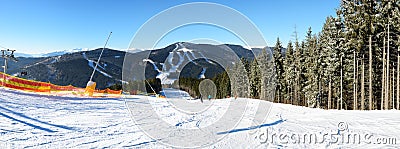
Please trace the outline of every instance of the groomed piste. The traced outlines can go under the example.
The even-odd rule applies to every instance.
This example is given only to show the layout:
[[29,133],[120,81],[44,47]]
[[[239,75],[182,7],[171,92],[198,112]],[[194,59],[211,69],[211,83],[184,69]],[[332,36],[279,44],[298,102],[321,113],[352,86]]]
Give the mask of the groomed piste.
[[75,87],[71,85],[65,86],[56,85],[51,83],[29,80],[12,76],[0,72],[0,86],[1,86],[17,90],[32,92],[40,94],[54,95],[57,96],[67,95],[78,96],[101,97],[118,97],[122,94],[122,90],[118,90],[118,91],[107,89],[109,88],[102,90],[97,90],[93,88],[83,88]]

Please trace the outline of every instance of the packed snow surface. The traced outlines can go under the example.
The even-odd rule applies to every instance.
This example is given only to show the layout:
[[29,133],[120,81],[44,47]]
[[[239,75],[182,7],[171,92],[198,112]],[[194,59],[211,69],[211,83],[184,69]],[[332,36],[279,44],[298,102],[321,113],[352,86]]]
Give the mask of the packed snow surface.
[[[180,97],[187,97],[187,94],[171,89],[164,90],[171,98],[163,99],[144,96],[132,96],[124,98],[96,98],[74,97],[61,97],[29,93],[0,88],[0,148],[148,148],[170,148],[177,145],[172,143],[186,142],[196,144],[202,144],[201,135],[208,134],[208,136],[221,138],[214,143],[202,147],[209,148],[309,148],[337,148],[341,147],[360,148],[399,148],[400,140],[400,112],[396,110],[378,111],[352,111],[315,109],[283,104],[273,104],[267,119],[260,124],[254,125],[255,108],[258,103],[271,103],[264,101],[240,98],[236,99],[208,100],[203,101]],[[235,127],[223,131],[218,128],[214,130],[203,129],[216,123],[226,109],[230,107],[236,109],[245,109],[244,113],[227,113],[227,121],[235,119],[234,115],[238,114],[242,116]],[[169,129],[163,130],[159,129],[162,124],[157,122],[145,107],[152,107],[159,118],[164,120]],[[172,138],[179,138],[179,133],[181,129],[200,130],[196,135],[181,136],[182,140],[168,140]],[[350,136],[360,136],[360,143],[346,142],[343,138]],[[150,132],[157,131],[167,136],[154,138]],[[179,110],[173,107],[184,107]],[[315,138],[306,140],[310,136]],[[177,131],[172,133],[167,131]]]

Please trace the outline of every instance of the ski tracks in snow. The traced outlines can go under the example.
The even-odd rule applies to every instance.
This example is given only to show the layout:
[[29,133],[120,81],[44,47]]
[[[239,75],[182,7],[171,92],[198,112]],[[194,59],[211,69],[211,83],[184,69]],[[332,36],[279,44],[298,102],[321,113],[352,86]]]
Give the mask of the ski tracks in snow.
[[0,147],[4,146],[7,148],[47,148],[62,147],[79,148],[106,147],[111,148],[129,146],[143,142],[151,139],[144,135],[140,130],[133,122],[126,109],[123,99],[109,99],[85,98],[59,97],[26,93],[0,88]]
[[[180,105],[185,108],[195,109],[201,104],[205,106],[209,104],[207,100],[202,104],[195,100],[175,99],[161,99],[151,98],[153,103],[144,102],[145,98],[140,97],[129,99],[88,98],[80,97],[63,97],[40,95],[0,88],[0,148],[134,148],[169,148],[159,143],[167,138],[153,139],[146,135],[142,130],[141,126],[148,125],[155,125],[151,129],[158,130],[154,120],[144,121],[150,123],[135,123],[141,119],[132,119],[131,114],[136,114],[147,120],[151,115],[146,111],[139,113],[130,113],[128,103],[133,103],[140,107],[146,105],[152,104],[154,111],[158,111],[157,115],[170,124],[172,128],[187,129],[202,129],[216,122],[224,109],[228,106],[222,103],[229,101],[236,110],[241,106],[248,106],[245,113],[240,113],[242,117],[240,122],[234,128],[224,131],[214,132],[216,136],[226,135],[222,140],[205,148],[263,148],[270,147],[281,148],[285,147],[292,148],[325,148],[358,147],[362,148],[379,147],[399,147],[394,145],[355,144],[334,144],[327,142],[319,144],[285,144],[281,142],[261,143],[265,137],[261,137],[260,133],[273,133],[277,135],[284,134],[296,134],[300,135],[311,134],[338,133],[338,122],[345,122],[348,126],[347,130],[339,131],[339,133],[358,133],[362,134],[369,133],[381,137],[394,137],[400,140],[400,114],[397,110],[379,111],[350,111],[314,109],[282,104],[275,104],[265,122],[255,123],[253,118],[257,109],[255,105],[259,100],[237,98],[237,100],[219,100],[211,106],[208,112],[201,112],[185,115],[179,114],[183,111],[172,110],[175,108],[164,101],[174,101],[181,100],[188,103]],[[227,121],[232,122],[239,113],[227,113]]]

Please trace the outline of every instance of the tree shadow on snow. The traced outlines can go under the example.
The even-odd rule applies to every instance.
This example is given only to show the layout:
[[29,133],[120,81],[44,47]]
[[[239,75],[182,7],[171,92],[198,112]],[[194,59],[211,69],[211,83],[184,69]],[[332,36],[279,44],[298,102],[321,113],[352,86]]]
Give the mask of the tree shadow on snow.
[[222,132],[218,132],[217,135],[228,134],[237,132],[246,131],[252,130],[260,128],[269,126],[273,126],[284,122],[285,121],[287,120],[280,119],[280,120],[270,123],[262,124],[257,126],[253,126],[246,128],[233,129],[233,130]]
[[[69,130],[75,130],[75,128],[62,125],[53,124],[43,121],[33,118],[23,114],[23,113],[16,112],[6,108],[0,106],[0,109],[8,112],[23,118],[37,122],[43,124],[59,128]],[[20,120],[5,114],[0,112],[0,116],[2,116],[9,119],[22,123],[35,128],[38,129],[49,132],[56,132],[56,131],[46,128],[29,123],[25,121]]]
[[56,132],[56,131],[46,128],[36,125],[20,120],[10,116],[2,113],[0,111],[0,116],[2,116],[9,119],[16,121],[21,123],[32,127],[38,129],[48,132],[52,132],[50,133]]

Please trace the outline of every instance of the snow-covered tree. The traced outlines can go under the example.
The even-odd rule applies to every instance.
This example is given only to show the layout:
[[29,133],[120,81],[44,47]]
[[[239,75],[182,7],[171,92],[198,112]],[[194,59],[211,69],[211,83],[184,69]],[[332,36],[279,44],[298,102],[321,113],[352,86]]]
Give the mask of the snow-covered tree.
[[260,77],[261,83],[261,90],[260,99],[269,101],[273,101],[275,97],[275,91],[277,82],[276,77],[276,73],[274,64],[273,55],[268,52],[267,51],[264,47],[261,53],[257,58],[257,62],[258,62],[261,74],[261,79]]
[[325,86],[325,93],[327,94],[326,101],[326,108],[332,108],[333,100],[334,99],[338,100],[339,99],[334,97],[340,97],[340,93],[332,91],[334,87],[340,85],[340,79],[339,75],[340,69],[340,49],[342,49],[339,39],[340,37],[338,33],[339,32],[336,23],[337,19],[330,16],[326,20],[319,38],[320,40],[319,45],[321,49],[321,68],[322,66],[321,72],[323,84],[321,85]]
[[281,103],[283,98],[282,98],[285,93],[285,89],[284,85],[285,83],[283,75],[284,75],[283,58],[282,54],[282,50],[283,48],[279,39],[278,37],[275,45],[273,54],[275,67],[276,73],[277,86],[276,87],[276,100],[279,104],[280,101]]
[[250,94],[250,87],[249,81],[246,70],[242,62],[243,61],[236,61],[233,67],[230,71],[231,80],[232,84],[231,88],[232,90],[232,95],[234,96],[247,98]]
[[261,85],[261,74],[259,66],[256,59],[255,59],[251,62],[250,67],[250,77],[249,75],[250,81],[250,96],[253,98],[258,98],[260,97]]
[[287,91],[285,95],[284,94],[284,99],[292,104],[293,104],[294,89],[295,77],[295,70],[294,55],[294,51],[293,46],[291,41],[289,41],[286,52],[284,60],[284,75],[283,75],[285,82],[286,91]]
[[311,107],[315,107],[316,105],[316,98],[318,94],[318,74],[319,76],[318,68],[318,64],[319,52],[317,46],[317,39],[313,34],[312,36],[312,31],[310,27],[307,33],[304,52],[305,61],[303,65],[304,65],[305,70],[306,70],[304,74],[305,80],[305,86],[303,89],[303,91],[305,95],[305,100],[307,101],[307,105]]

